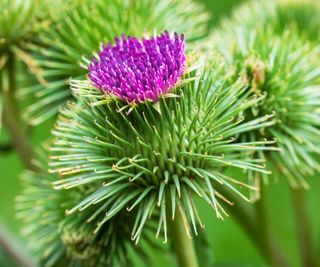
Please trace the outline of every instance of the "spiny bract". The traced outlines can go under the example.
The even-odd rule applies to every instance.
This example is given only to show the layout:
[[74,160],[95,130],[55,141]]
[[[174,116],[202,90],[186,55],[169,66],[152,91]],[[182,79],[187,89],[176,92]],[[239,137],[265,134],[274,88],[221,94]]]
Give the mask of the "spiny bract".
[[281,153],[274,153],[268,154],[268,162],[277,169],[273,174],[281,173],[285,175],[293,186],[301,186],[308,187],[305,178],[320,170],[318,159],[319,153],[320,127],[320,67],[319,63],[320,49],[312,44],[300,39],[296,34],[286,30],[281,35],[275,34],[271,25],[264,32],[233,27],[229,31],[217,32],[212,42],[218,45],[213,49],[218,49],[224,56],[230,67],[234,66],[235,80],[240,75],[248,84],[248,90],[254,95],[265,95],[264,100],[250,110],[250,115],[246,114],[247,117],[258,117],[274,113],[277,124],[260,131],[242,135],[243,140],[255,141],[263,137],[276,138],[278,147],[281,149]]
[[202,225],[194,201],[196,195],[204,199],[215,211],[218,217],[222,218],[224,210],[219,200],[228,201],[214,187],[218,184],[229,190],[235,191],[246,198],[237,187],[246,186],[240,178],[229,177],[222,171],[223,167],[269,173],[263,166],[263,161],[250,156],[242,158],[244,151],[250,155],[260,150],[271,149],[268,144],[273,143],[264,140],[242,143],[235,140],[238,134],[270,125],[274,122],[267,116],[243,123],[242,112],[258,104],[261,99],[257,97],[247,99],[247,89],[240,81],[229,86],[226,82],[228,78],[223,73],[222,64],[209,62],[195,69],[189,65],[184,76],[176,86],[171,89],[172,95],[160,97],[157,103],[146,102],[129,109],[127,104],[120,100],[107,98],[88,81],[72,81],[72,87],[78,103],[69,103],[61,112],[53,133],[55,137],[51,149],[51,173],[58,173],[61,178],[53,183],[57,190],[69,190],[75,187],[94,184],[97,188],[68,212],[72,213],[78,209],[84,210],[90,207],[96,202],[109,202],[111,194],[116,194],[117,198],[112,208],[97,210],[97,214],[103,214],[104,218],[97,224],[97,230],[110,220],[117,212],[126,209],[131,212],[136,212],[135,223],[132,232],[132,240],[138,241],[145,224],[155,214],[160,213],[157,236],[163,231],[165,240],[167,240],[167,217],[174,218],[176,211],[181,213],[184,220],[187,233],[191,235],[192,228],[197,235],[197,224]]
[[[117,194],[110,194],[107,201],[98,201],[88,209],[75,212],[70,215],[66,214],[67,209],[73,207],[83,199],[87,195],[96,189],[98,185],[93,183],[88,185],[78,187],[68,191],[54,190],[52,186],[52,182],[60,178],[55,175],[47,172],[48,167],[45,150],[42,150],[39,158],[35,163],[37,171],[25,171],[22,176],[22,193],[17,199],[18,216],[24,223],[23,233],[28,236],[30,248],[32,250],[42,266],[49,267],[65,266],[78,267],[131,266],[131,259],[129,256],[129,251],[137,253],[142,257],[147,264],[149,259],[146,254],[130,240],[130,234],[134,221],[126,210],[116,213],[113,218],[103,225],[99,230],[94,232],[96,225],[96,220],[102,219],[104,215],[98,211],[113,207],[113,204],[117,203]],[[146,240],[142,238],[143,244]],[[146,244],[150,244],[150,240]]]
[[77,79],[84,78],[87,71],[83,63],[93,52],[98,50],[100,43],[113,42],[114,36],[129,35],[139,38],[143,36],[151,36],[156,32],[161,32],[165,30],[186,34],[188,41],[192,42],[205,36],[207,32],[209,16],[205,11],[203,6],[190,0],[147,0],[133,1],[111,0],[84,0],[80,1],[70,0],[66,5],[65,12],[61,15],[52,18],[53,23],[41,37],[41,47],[31,45],[30,49],[34,52],[34,58],[43,71],[43,77],[46,81],[41,84],[35,83],[26,88],[21,95],[27,98],[36,96],[37,100],[27,108],[26,116],[31,124],[37,124],[56,114],[60,106],[72,97],[67,84],[70,77]]

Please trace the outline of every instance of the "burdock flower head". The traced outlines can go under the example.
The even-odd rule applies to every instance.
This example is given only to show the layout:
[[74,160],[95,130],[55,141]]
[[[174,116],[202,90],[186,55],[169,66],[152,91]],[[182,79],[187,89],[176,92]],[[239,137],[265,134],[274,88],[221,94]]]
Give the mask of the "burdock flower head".
[[121,39],[115,38],[115,45],[103,45],[98,54],[98,59],[94,58],[88,67],[89,73],[89,77],[95,86],[100,89],[103,93],[114,95],[129,103],[135,103],[147,101],[157,102],[160,95],[165,95],[177,82],[184,72],[185,63],[184,44],[184,35],[179,36],[176,32],[172,38],[167,31],[156,37],[151,37],[150,39],[144,38],[140,42],[137,38],[123,35]]
[[[131,237],[137,244],[144,228],[156,223],[156,237],[163,233],[164,241],[167,241],[168,220],[185,228],[187,235],[197,234],[198,227],[203,225],[198,215],[195,200],[198,196],[210,205],[218,218],[222,218],[225,211],[219,200],[229,202],[223,195],[225,190],[234,191],[247,199],[238,186],[245,186],[243,177],[230,177],[223,171],[226,166],[230,169],[252,170],[256,172],[269,173],[265,168],[262,160],[253,159],[249,156],[243,159],[243,154],[269,149],[269,141],[242,142],[236,139],[239,133],[261,128],[271,124],[268,116],[243,123],[243,112],[258,104],[262,98],[256,97],[246,97],[246,85],[240,81],[230,85],[228,81],[229,77],[224,71],[224,64],[217,59],[198,64],[187,63],[187,69],[183,71],[185,62],[183,37],[176,34],[172,39],[167,32],[156,38],[144,39],[140,43],[134,38],[124,38],[113,46],[109,45],[100,52],[99,59],[89,65],[89,80],[80,81],[75,79],[70,85],[78,102],[69,104],[62,109],[53,133],[55,137],[50,148],[50,173],[57,173],[60,178],[53,183],[55,189],[71,192],[77,188],[91,188],[79,203],[67,211],[68,216],[73,216],[80,210],[94,218],[89,222],[96,227],[94,233],[99,233],[107,222],[124,210],[134,219]],[[105,96],[104,92],[118,96],[125,101],[114,101]],[[128,103],[138,104],[130,113],[125,113],[123,107],[127,107]],[[158,97],[169,92],[181,97]],[[101,203],[101,208],[97,208],[96,203]],[[257,190],[249,186],[248,190]]]
[[99,44],[113,42],[113,36],[119,36],[123,33],[136,37],[140,40],[147,32],[150,36],[155,31],[159,33],[164,31],[184,33],[191,48],[194,41],[201,39],[207,35],[209,18],[204,5],[192,0],[149,0],[145,1],[99,0],[83,0],[81,1],[64,1],[63,10],[60,15],[52,14],[49,19],[51,23],[41,35],[37,44],[30,45],[33,55],[33,59],[41,69],[41,73],[46,82],[45,86],[33,82],[21,95],[30,103],[24,115],[31,124],[36,125],[57,114],[59,107],[72,98],[68,83],[70,77],[83,80],[87,74],[87,67],[81,59],[86,58],[99,48]]
[[[239,139],[254,141],[264,137],[269,138],[275,137],[277,144],[282,153],[266,152],[264,156],[273,170],[273,176],[285,176],[293,187],[301,186],[308,188],[307,178],[320,170],[319,160],[320,150],[318,145],[320,136],[319,121],[320,110],[319,77],[319,48],[311,42],[307,42],[299,37],[294,30],[286,30],[276,34],[272,24],[267,25],[263,31],[246,27],[238,28],[237,24],[228,28],[221,32],[217,31],[214,35],[214,43],[217,49],[222,53],[230,67],[234,69],[235,79],[240,76],[248,85],[248,93],[257,96],[265,96],[263,101],[245,114],[246,117],[268,115],[273,115],[275,124],[265,129],[240,135]],[[264,180],[269,179],[264,176]]]

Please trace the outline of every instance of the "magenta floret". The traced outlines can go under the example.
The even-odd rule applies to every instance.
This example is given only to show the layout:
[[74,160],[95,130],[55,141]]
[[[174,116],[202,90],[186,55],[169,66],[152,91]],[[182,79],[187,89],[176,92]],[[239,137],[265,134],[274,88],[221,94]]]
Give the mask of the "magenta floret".
[[128,36],[122,36],[121,39],[115,38],[115,44],[103,45],[101,50],[98,53],[98,58],[92,58],[92,62],[88,65],[89,77],[93,84],[104,93],[115,95],[128,103],[137,103],[146,101],[157,102],[160,95],[166,95],[170,89],[174,86],[182,75],[185,67],[184,36],[176,33],[171,37],[168,32],[165,32],[156,37],[151,37],[150,39],[144,38],[140,42],[137,38]]

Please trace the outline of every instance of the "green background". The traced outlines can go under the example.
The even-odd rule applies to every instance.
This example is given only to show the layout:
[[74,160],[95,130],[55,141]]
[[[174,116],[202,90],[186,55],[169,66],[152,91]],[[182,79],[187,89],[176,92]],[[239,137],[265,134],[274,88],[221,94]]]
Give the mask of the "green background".
[[[266,266],[262,259],[253,245],[233,219],[232,217],[227,218],[223,221],[216,219],[215,214],[207,205],[201,205],[201,201],[199,204],[203,220],[206,226],[204,231],[208,238],[210,243],[210,252],[215,262],[215,266],[232,266],[237,267],[248,266]],[[288,186],[284,178],[279,181],[271,181],[266,191],[268,210],[272,227],[275,231],[278,239],[289,256],[292,266],[300,267],[300,260],[298,254],[298,247],[294,232],[295,224],[290,200],[291,196]],[[25,242],[24,238],[19,234],[19,230],[21,223],[15,218],[14,205],[14,198],[20,191],[18,176],[22,169],[18,156],[11,152],[0,155],[0,221],[23,246]],[[320,185],[320,179],[311,176],[309,181],[311,188],[308,192],[308,209],[312,223],[312,230],[316,240],[320,240],[320,203],[319,199]],[[212,15],[211,24],[212,27],[216,26],[221,18],[228,15],[236,4],[242,2],[238,0],[203,0]],[[50,121],[33,130],[32,135],[32,142],[38,143],[46,139],[53,121]],[[172,262],[170,255],[153,251],[154,266],[170,266]],[[7,137],[3,131],[0,136],[0,142],[6,141]],[[1,257],[6,257],[0,251],[0,266],[6,267],[1,262]],[[6,266],[10,267],[13,265],[9,264]]]

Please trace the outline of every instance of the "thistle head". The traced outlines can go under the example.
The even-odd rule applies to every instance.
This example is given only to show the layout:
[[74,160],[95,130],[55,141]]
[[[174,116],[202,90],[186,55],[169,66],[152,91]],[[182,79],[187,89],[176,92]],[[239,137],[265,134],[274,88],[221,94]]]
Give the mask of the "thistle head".
[[100,89],[102,93],[114,95],[128,103],[135,103],[147,101],[157,102],[160,95],[166,95],[171,88],[175,85],[183,73],[185,64],[184,41],[183,35],[179,36],[175,32],[174,37],[170,37],[169,33],[166,32],[156,37],[147,38],[143,38],[141,42],[136,38],[128,36],[129,37],[122,36],[121,40],[115,37],[115,45],[113,46],[109,43],[106,47],[104,44],[98,54],[98,59],[93,58],[88,67],[90,79],[96,87]]
[[[93,209],[100,217],[96,226],[98,232],[114,215],[123,210],[129,211],[136,222],[132,230],[132,240],[138,242],[144,228],[152,221],[157,222],[156,236],[162,235],[167,242],[167,220],[175,218],[176,212],[180,212],[185,219],[185,227],[188,234],[198,233],[198,226],[202,224],[194,201],[199,196],[212,207],[218,218],[222,218],[225,212],[219,200],[228,202],[219,191],[218,186],[234,190],[247,199],[237,186],[246,186],[243,177],[231,177],[222,172],[225,167],[268,173],[265,169],[262,160],[251,160],[250,155],[256,151],[268,149],[271,142],[264,140],[242,143],[237,138],[239,133],[266,126],[270,123],[270,117],[266,116],[257,120],[243,124],[243,112],[259,102],[260,98],[246,98],[246,86],[241,81],[229,85],[223,71],[223,62],[210,61],[204,64],[186,66],[187,70],[171,91],[176,97],[159,97],[156,103],[146,101],[138,104],[128,114],[124,109],[128,104],[114,99],[106,99],[105,95],[89,81],[73,81],[71,86],[78,102],[69,104],[62,110],[53,133],[55,137],[51,147],[51,172],[59,174],[61,178],[53,183],[57,190],[68,190],[82,186],[89,186],[96,189],[86,195],[80,203],[70,210],[71,214],[78,209],[85,210]],[[114,204],[98,211],[94,206],[95,202],[110,203]],[[241,159],[242,153],[247,153],[247,158]],[[182,57],[178,52],[177,62]],[[257,190],[249,186],[249,190]]]
[[278,147],[281,149],[282,153],[265,153],[270,165],[276,168],[275,175],[279,173],[285,175],[293,186],[301,186],[308,187],[305,178],[320,170],[320,166],[317,159],[320,152],[317,144],[320,137],[319,124],[319,114],[320,97],[318,92],[320,84],[319,63],[320,53],[319,48],[310,43],[305,41],[289,31],[285,31],[280,34],[274,32],[272,24],[264,31],[242,28],[235,32],[230,23],[229,31],[217,32],[215,36],[219,43],[216,48],[223,54],[226,60],[235,70],[234,81],[240,77],[248,84],[248,93],[258,96],[263,96],[264,100],[258,105],[252,108],[246,116],[253,118],[273,114],[275,120],[275,124],[265,129],[240,136],[244,140],[256,140],[264,137],[269,138],[276,138]]
[[[140,40],[144,36],[150,36],[157,32],[167,31],[186,34],[189,47],[193,45],[193,41],[201,39],[207,34],[209,17],[202,5],[191,0],[156,0],[140,1],[138,5],[135,1],[123,1],[119,0],[111,1],[99,0],[93,1],[89,0],[77,1],[72,0],[63,2],[64,10],[50,18],[52,25],[41,34],[39,42],[31,47],[34,57],[33,59],[41,69],[41,73],[46,83],[42,84],[36,83],[30,84],[23,94],[26,99],[32,99],[33,104],[29,105],[25,113],[26,119],[32,124],[36,125],[57,114],[60,106],[72,98],[68,83],[70,77],[77,79],[84,79],[87,73],[90,55],[97,51],[101,43],[107,44],[111,43],[113,47],[110,51],[126,46],[121,40],[115,46],[113,38],[122,34],[136,37]],[[155,93],[148,93],[144,98],[155,98]],[[152,40],[146,41],[151,47]],[[166,84],[159,87],[166,88]],[[126,43],[130,38],[126,37]],[[146,85],[138,85],[144,88]],[[125,82],[126,87],[130,85]],[[109,51],[108,48],[102,50]],[[162,78],[157,83],[161,83]],[[153,87],[157,85],[149,85]]]

